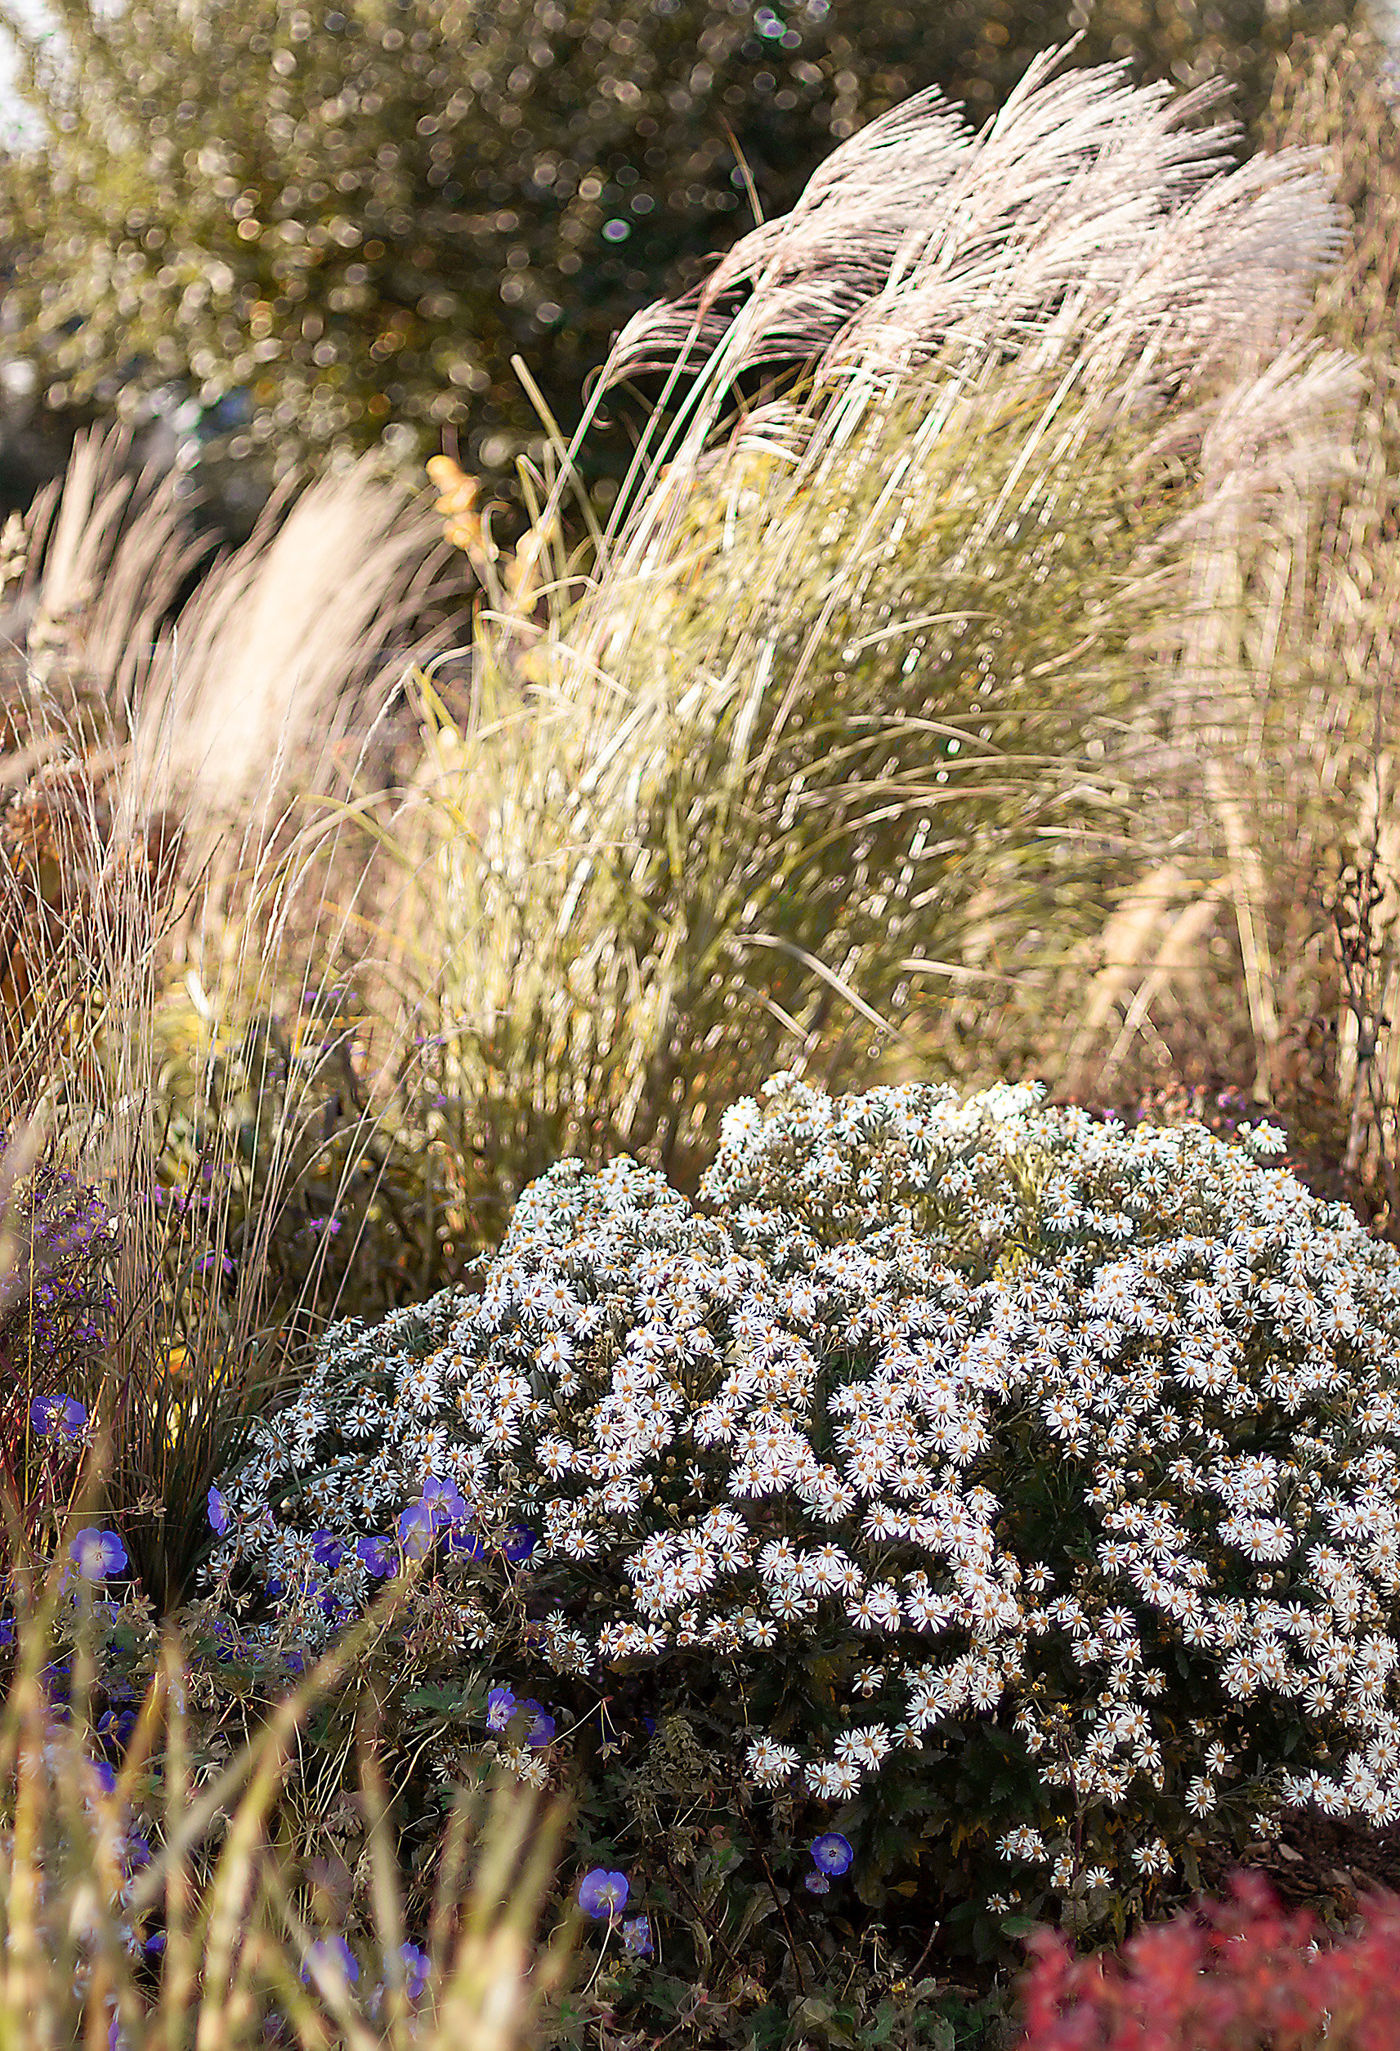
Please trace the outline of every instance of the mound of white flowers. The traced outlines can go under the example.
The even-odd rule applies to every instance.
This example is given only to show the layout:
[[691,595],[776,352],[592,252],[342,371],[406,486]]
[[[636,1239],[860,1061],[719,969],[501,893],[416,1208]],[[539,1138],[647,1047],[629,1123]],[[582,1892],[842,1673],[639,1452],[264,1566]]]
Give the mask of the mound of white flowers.
[[[985,1831],[1029,1882],[1079,1893],[1159,1872],[1216,1808],[1246,1829],[1279,1802],[1388,1823],[1400,1817],[1397,1602],[1400,1585],[1400,1256],[1260,1157],[1283,1143],[1266,1125],[1227,1145],[1199,1127],[1130,1130],[1044,1103],[1042,1086],[997,1087],[961,1104],[953,1091],[916,1085],[838,1099],[783,1076],[730,1111],[697,1207],[627,1160],[594,1174],[565,1161],[528,1190],[476,1296],[456,1291],[374,1327],[333,1328],[296,1402],[258,1426],[254,1451],[225,1482],[230,1522],[212,1565],[280,1583],[283,1610],[314,1642],[367,1596],[389,1556],[430,1547],[458,1589],[461,1638],[508,1681],[605,1692],[616,1669],[709,1682],[735,1703],[735,1767],[751,1785],[859,1807],[890,1772],[936,1777],[959,1744],[994,1725],[1023,1768]],[[765,1665],[821,1645],[826,1683],[763,1724]]]

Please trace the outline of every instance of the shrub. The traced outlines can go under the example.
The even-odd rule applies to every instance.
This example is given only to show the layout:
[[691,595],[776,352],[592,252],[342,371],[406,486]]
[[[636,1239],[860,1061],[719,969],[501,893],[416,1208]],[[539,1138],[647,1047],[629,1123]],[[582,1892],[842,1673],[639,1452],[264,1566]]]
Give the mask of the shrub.
[[[321,1643],[397,1559],[434,1554],[481,1745],[491,1748],[485,1678],[575,1730],[619,1691],[639,1714],[698,1711],[749,1798],[846,1836],[868,1901],[919,1862],[936,1876],[970,1857],[982,1886],[1071,1900],[1081,1922],[1140,1906],[1201,1835],[1241,1839],[1281,1804],[1388,1821],[1400,1813],[1392,1612],[1400,1572],[1394,1355],[1400,1288],[1395,1253],[1258,1157],[1280,1144],[1267,1126],[1228,1146],[1197,1127],[1130,1132],[1042,1102],[1042,1086],[996,1087],[960,1105],[952,1090],[914,1086],[835,1100],[786,1076],[730,1111],[697,1207],[626,1159],[595,1175],[565,1161],[528,1190],[476,1299],[452,1290],[380,1324],[334,1327],[294,1403],[256,1425],[253,1454],[223,1481],[231,1525],[213,1563],[226,1599],[246,1576],[280,1605],[251,1635]],[[500,1748],[532,1779],[545,1771],[523,1723],[504,1718]]]
[[1199,1914],[1140,1932],[1117,1959],[1076,1959],[1064,1939],[1046,1931],[1035,1940],[1039,1956],[1025,1986],[1026,2051],[1228,2051],[1266,2045],[1269,2051],[1306,2051],[1323,2042],[1337,2051],[1386,2051],[1394,2041],[1393,1992],[1400,1963],[1400,1902],[1389,1896],[1368,1903],[1358,1932],[1329,1944],[1310,1913],[1285,1915],[1256,1875],[1239,1876],[1231,1904],[1209,1903]]

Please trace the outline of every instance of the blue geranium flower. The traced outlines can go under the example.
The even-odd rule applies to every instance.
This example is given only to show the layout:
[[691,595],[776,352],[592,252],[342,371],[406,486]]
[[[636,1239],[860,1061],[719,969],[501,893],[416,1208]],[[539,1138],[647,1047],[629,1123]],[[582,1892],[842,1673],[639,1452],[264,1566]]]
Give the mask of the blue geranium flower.
[[311,1534],[312,1558],[329,1572],[335,1572],[345,1557],[345,1546],[329,1530],[320,1530]]
[[422,1992],[430,1972],[430,1960],[427,1953],[408,1941],[399,1946],[399,1955],[404,1964],[406,1979],[406,1992],[410,2000],[416,2000]]
[[229,1520],[226,1499],[217,1487],[210,1485],[207,1496],[207,1509],[209,1523],[216,1534],[223,1535],[227,1530]]
[[497,1732],[505,1731],[518,1706],[517,1699],[508,1687],[498,1686],[491,1689],[488,1695],[486,1720],[488,1729]]
[[525,1525],[515,1525],[508,1528],[504,1535],[500,1549],[505,1559],[512,1564],[517,1564],[529,1558],[536,1548],[538,1541],[536,1534]]
[[554,1738],[556,1730],[556,1719],[542,1708],[540,1703],[530,1697],[518,1704],[519,1714],[531,1716],[531,1720],[524,1734],[524,1741],[527,1746],[538,1749],[548,1745]]
[[391,1541],[383,1536],[360,1537],[356,1545],[356,1555],[371,1575],[382,1578],[393,1572],[395,1557]]
[[344,1936],[337,1935],[331,1938],[318,1940],[311,1945],[305,1956],[305,1961],[299,1973],[303,1984],[310,1984],[313,1963],[321,1963],[333,1974],[337,1974],[353,1983],[359,1979],[359,1966]]
[[589,1871],[579,1883],[577,1899],[584,1914],[595,1920],[616,1920],[625,1906],[630,1892],[629,1880],[625,1874],[599,1867]]
[[640,1915],[623,1922],[622,1935],[625,1946],[629,1953],[639,1958],[649,1958],[653,1956],[654,1948],[648,1916]]
[[90,1580],[100,1580],[122,1572],[130,1562],[127,1552],[118,1534],[95,1527],[84,1527],[70,1546],[69,1553],[83,1578]]
[[854,1855],[850,1842],[841,1833],[827,1832],[814,1839],[811,1846],[811,1854],[815,1865],[820,1872],[829,1876],[841,1876],[851,1867]]
[[435,1514],[434,1505],[419,1501],[409,1505],[399,1516],[396,1527],[399,1541],[406,1556],[411,1559],[422,1559],[432,1549],[440,1520]]
[[38,1436],[45,1437],[58,1433],[71,1440],[77,1438],[86,1426],[88,1413],[84,1405],[75,1398],[65,1394],[35,1396],[31,1403],[29,1413],[31,1427]]
[[420,1501],[434,1511],[436,1522],[450,1521],[456,1523],[465,1522],[469,1515],[468,1506],[457,1485],[450,1477],[431,1476],[424,1485]]

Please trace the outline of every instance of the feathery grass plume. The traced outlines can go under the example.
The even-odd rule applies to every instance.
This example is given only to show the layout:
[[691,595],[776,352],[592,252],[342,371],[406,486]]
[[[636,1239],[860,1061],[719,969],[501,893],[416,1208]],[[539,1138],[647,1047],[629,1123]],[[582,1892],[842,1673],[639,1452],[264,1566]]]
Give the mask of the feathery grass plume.
[[[1322,336],[1356,352],[1366,368],[1366,398],[1352,446],[1353,476],[1329,508],[1314,603],[1302,622],[1290,622],[1305,716],[1298,722],[1293,758],[1280,759],[1279,786],[1292,810],[1262,844],[1275,957],[1301,971],[1280,977],[1282,1089],[1303,1130],[1341,1156],[1351,1195],[1391,1234],[1400,1226],[1400,1041],[1393,1029],[1400,989],[1397,961],[1396,724],[1388,683],[1396,662],[1395,620],[1400,616],[1400,398],[1395,341],[1400,310],[1400,107],[1391,55],[1372,35],[1359,30],[1294,43],[1280,69],[1266,128],[1284,146],[1305,136],[1318,145],[1353,224],[1345,257],[1318,294],[1315,325]],[[1313,1020],[1331,1020],[1330,1052],[1319,1061]]]
[[135,741],[170,795],[240,817],[256,793],[283,782],[282,758],[295,762],[303,788],[323,786],[347,742],[352,750],[406,668],[446,649],[453,635],[448,620],[424,621],[433,581],[453,556],[428,511],[378,475],[372,453],[340,472],[325,473],[296,494],[282,489],[248,542],[213,568],[152,657]]
[[194,531],[191,504],[177,472],[132,468],[130,432],[117,427],[92,429],[76,436],[65,473],[40,491],[24,518],[27,556],[4,617],[6,633],[17,636],[0,649],[0,665],[10,689],[47,684],[59,668],[80,699],[119,713],[148,660],[154,633],[188,575],[209,550],[210,540]]
[[[1309,158],[1296,151],[1233,168],[1228,127],[1191,126],[1214,95],[1132,87],[1120,68],[1062,73],[1062,51],[1037,59],[1002,114],[975,136],[928,94],[841,146],[792,215],[745,238],[694,301],[639,316],[621,336],[604,382],[701,350],[699,376],[653,452],[646,444],[582,598],[558,590],[548,629],[482,620],[474,710],[444,785],[436,881],[415,924],[447,932],[439,1018],[486,1163],[555,1151],[642,1150],[682,1181],[707,1145],[711,1110],[768,1068],[805,1063],[851,1083],[908,1035],[920,988],[971,972],[1008,991],[1028,931],[1051,953],[1094,931],[1105,892],[1184,842],[1187,808],[1145,803],[1182,747],[1170,717],[1183,685],[1160,645],[1175,607],[1215,602],[1187,543],[1232,517],[1246,529],[1296,443],[1288,489],[1314,492],[1347,385],[1340,357],[1294,346],[1312,281],[1337,248],[1340,224]],[[810,359],[798,392],[744,414],[724,447],[710,446],[736,376],[783,355]],[[1247,439],[1263,453],[1256,497],[1232,502],[1222,466]],[[522,701],[505,659],[513,646],[533,683]],[[722,321],[726,292],[751,295]]]
[[[1313,424],[1295,410],[1291,422],[1267,373],[1240,393],[1207,446],[1219,480],[1213,507],[1189,535],[1190,603],[1178,614],[1176,648],[1157,647],[1176,696],[1182,763],[1196,762],[1195,855],[1125,951],[1109,928],[1072,963],[1057,1004],[1090,973],[1094,984],[1070,1034],[1040,1034],[1037,1063],[1073,1095],[1130,1095],[1163,1063],[1203,1080],[1241,1079],[1283,1115],[1309,1169],[1390,1233],[1400,1215],[1400,1048],[1389,1026],[1400,991],[1396,952],[1395,729],[1386,683],[1395,663],[1394,623],[1400,603],[1400,416],[1395,383],[1397,107],[1380,45],[1359,32],[1297,42],[1281,66],[1267,131],[1280,149],[1314,145],[1352,221],[1341,261],[1321,280],[1300,343],[1339,345],[1350,353],[1357,394],[1331,460],[1321,460]],[[1141,872],[1122,904],[1151,885]]]
[[[1122,399],[1204,381],[1248,347],[1269,350],[1305,310],[1317,273],[1340,247],[1340,222],[1304,153],[1294,150],[1233,165],[1236,124],[1192,125],[1225,94],[1218,81],[1178,94],[1167,84],[1134,88],[1123,65],[1065,71],[1068,46],[1037,56],[999,114],[975,135],[936,91],[917,96],[837,148],[790,215],[744,236],[704,283],[680,300],[643,311],[620,333],[601,385],[672,365],[704,373],[682,454],[708,438],[718,401],[742,372],[777,361],[809,365],[818,386],[839,368],[849,376],[927,366],[948,378],[960,349],[971,369],[995,347],[1015,355],[1028,375],[1045,366],[1069,366],[1082,388],[1111,390],[1126,368],[1135,372]],[[727,311],[722,303],[747,287],[747,302]]]

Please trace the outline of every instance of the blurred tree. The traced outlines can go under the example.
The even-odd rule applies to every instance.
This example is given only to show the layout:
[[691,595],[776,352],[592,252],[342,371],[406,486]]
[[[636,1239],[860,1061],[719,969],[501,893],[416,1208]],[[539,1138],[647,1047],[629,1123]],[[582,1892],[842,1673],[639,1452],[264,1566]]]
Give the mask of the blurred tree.
[[[416,466],[443,443],[498,487],[542,430],[509,359],[524,356],[566,431],[578,422],[586,379],[627,317],[650,299],[688,284],[750,222],[748,177],[765,218],[786,211],[831,145],[913,91],[936,82],[978,118],[993,112],[1034,51],[1083,27],[1082,61],[1137,57],[1145,74],[1190,82],[1216,68],[1240,82],[1239,112],[1252,120],[1267,103],[1275,58],[1296,32],[1351,18],[1357,0],[844,0],[339,0],[328,10],[296,0],[123,0],[46,0],[58,35],[33,35],[16,0],[0,1],[21,58],[17,89],[38,120],[38,141],[0,154],[0,234],[11,346],[36,364],[44,406],[137,414],[156,392],[199,395],[208,453],[269,479],[331,450],[384,443],[392,461]],[[588,469],[604,503],[625,466],[629,437],[617,426],[591,440]]]

